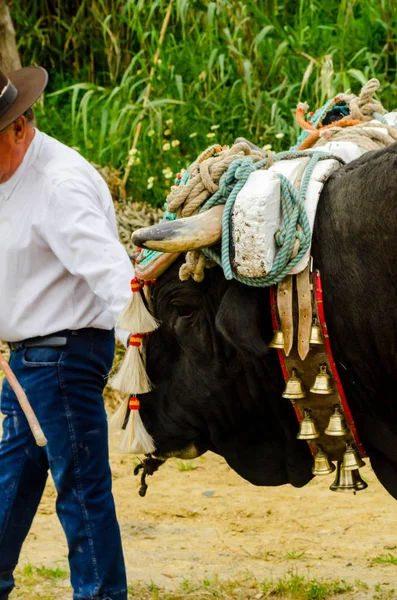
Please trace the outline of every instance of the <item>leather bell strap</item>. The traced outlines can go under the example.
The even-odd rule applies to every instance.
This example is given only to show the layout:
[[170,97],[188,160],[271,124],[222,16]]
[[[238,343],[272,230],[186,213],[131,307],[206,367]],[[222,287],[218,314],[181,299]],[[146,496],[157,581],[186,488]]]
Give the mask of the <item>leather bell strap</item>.
[[[270,286],[270,300],[271,314],[273,330],[274,332],[278,330],[279,326],[277,314],[276,295],[276,286]],[[278,356],[285,383],[289,378],[289,373],[285,361],[285,354],[283,349],[277,349]],[[297,419],[300,424],[303,419],[303,417],[296,403],[292,403]],[[309,442],[309,445],[313,455],[316,453]]]
[[315,289],[319,322],[321,327],[330,367],[337,387],[344,412],[345,417],[348,423],[350,430],[361,456],[366,457],[367,455],[358,435],[355,423],[346,398],[333,356],[330,344],[330,340],[325,319],[323,299],[323,293],[320,273],[317,269],[315,272]]
[[[312,311],[317,314],[324,341],[323,351],[319,346],[312,347],[306,359],[302,361],[302,356],[306,355],[306,342],[299,344],[299,334],[296,343],[292,346],[290,338],[284,350],[277,349],[280,364],[285,382],[287,383],[290,377],[292,368],[296,368],[305,377],[307,382],[314,377],[313,365],[317,365],[326,362],[333,377],[335,388],[332,394],[328,396],[317,396],[309,395],[306,399],[291,401],[299,424],[303,419],[305,406],[311,406],[314,400],[321,398],[317,406],[325,407],[328,402],[330,412],[336,404],[340,403],[352,437],[362,457],[367,456],[359,437],[340,379],[332,353],[324,312],[321,280],[320,273],[316,271],[313,278],[314,300],[313,309],[308,309],[306,296],[307,286],[307,280],[302,287],[305,293],[302,300],[299,288],[301,282],[297,282],[297,299],[301,314],[303,308],[307,315],[300,333],[307,329],[307,320],[311,326]],[[287,305],[292,304],[291,298],[292,288],[291,282],[287,281],[287,286],[283,285],[276,291],[275,287],[270,287],[270,301],[273,330],[284,329],[285,323],[290,331],[294,329],[289,316],[293,311],[290,307],[285,311]],[[286,312],[288,316],[283,318],[280,312],[280,295],[281,297],[281,310]],[[308,440],[312,453],[317,454],[314,445]],[[341,453],[344,443],[341,438],[341,445],[337,452]],[[303,341],[307,336],[308,332],[304,331]],[[329,443],[336,443],[336,437]],[[314,415],[317,409],[313,405]],[[322,444],[322,439],[317,441]],[[288,349],[288,355],[284,351]]]

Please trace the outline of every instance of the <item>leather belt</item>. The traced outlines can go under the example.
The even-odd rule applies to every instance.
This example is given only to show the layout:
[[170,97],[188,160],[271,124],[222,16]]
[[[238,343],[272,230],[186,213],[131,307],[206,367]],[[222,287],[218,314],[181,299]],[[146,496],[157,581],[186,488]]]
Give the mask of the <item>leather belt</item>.
[[17,342],[8,342],[8,345],[11,351],[16,351],[27,348],[40,347],[61,347],[66,345],[68,340],[67,336],[53,334],[51,335],[43,336],[31,338]]

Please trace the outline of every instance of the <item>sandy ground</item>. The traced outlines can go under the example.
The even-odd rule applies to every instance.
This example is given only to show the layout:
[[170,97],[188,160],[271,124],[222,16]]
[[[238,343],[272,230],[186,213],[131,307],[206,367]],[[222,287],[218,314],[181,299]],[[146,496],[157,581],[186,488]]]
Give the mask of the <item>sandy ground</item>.
[[[329,492],[334,475],[316,478],[304,488],[297,489],[287,486],[276,488],[258,488],[243,480],[228,467],[222,458],[209,453],[193,461],[170,460],[148,479],[149,488],[145,499],[138,496],[139,478],[133,475],[133,468],[138,462],[136,457],[119,453],[114,441],[111,445],[111,462],[114,480],[114,493],[122,535],[129,581],[151,582],[172,590],[186,579],[200,581],[213,578],[234,579],[251,574],[259,580],[283,577],[290,571],[315,578],[343,579],[352,583],[358,580],[367,583],[372,591],[377,584],[382,584],[382,589],[390,590],[388,598],[397,598],[397,504],[379,484],[368,463],[360,472],[370,486],[356,495]],[[67,569],[67,545],[55,512],[55,488],[49,479],[39,510],[21,554],[20,564]],[[379,598],[371,593],[360,592],[353,598]]]
[[[296,572],[318,578],[341,578],[351,582],[361,579],[371,587],[379,583],[392,587],[397,584],[397,564],[378,564],[374,561],[378,556],[397,555],[396,523],[397,519],[397,503],[382,489],[369,466],[362,470],[370,488],[355,495],[331,493],[328,488],[333,479],[333,475],[317,479],[301,490],[286,486],[278,488],[257,488],[239,478],[218,456],[208,454],[192,463],[194,470],[181,470],[182,461],[170,461],[148,480],[149,488],[145,499],[138,495],[139,480],[132,473],[136,458],[122,455],[112,450],[112,464],[114,479],[114,492],[122,534],[129,578],[172,588],[185,579],[233,578],[248,572],[260,579],[281,577],[292,569]],[[55,491],[50,481],[21,557],[21,563],[67,568],[65,539],[54,511]]]

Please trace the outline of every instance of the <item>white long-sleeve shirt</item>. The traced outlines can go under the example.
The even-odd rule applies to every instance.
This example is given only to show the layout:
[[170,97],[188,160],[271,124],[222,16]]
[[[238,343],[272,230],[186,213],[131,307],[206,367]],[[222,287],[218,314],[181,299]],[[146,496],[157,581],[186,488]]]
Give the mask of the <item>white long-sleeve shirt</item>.
[[32,337],[46,335],[66,329],[76,330],[87,327],[110,329],[114,327],[121,312],[131,297],[130,281],[134,276],[133,266],[125,250],[118,239],[115,214],[111,196],[105,182],[95,169],[78,153],[36,129],[35,135],[20,166],[9,180],[0,185],[0,338],[4,341],[18,341]]

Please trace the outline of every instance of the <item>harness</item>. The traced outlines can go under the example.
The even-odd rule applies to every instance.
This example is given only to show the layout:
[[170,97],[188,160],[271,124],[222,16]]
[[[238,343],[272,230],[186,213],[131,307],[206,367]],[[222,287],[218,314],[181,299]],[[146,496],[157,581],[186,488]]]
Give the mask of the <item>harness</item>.
[[[310,273],[308,267],[305,272],[276,287],[270,288],[270,305],[274,335],[270,347],[277,349],[279,361],[286,385],[282,396],[290,400],[293,406],[299,425],[298,439],[307,441],[314,457],[314,462],[312,471],[314,475],[327,475],[336,470],[331,461],[336,461],[338,465],[338,487],[332,491],[357,491],[364,488],[358,477],[358,469],[365,464],[361,459],[367,455],[359,438],[352,414],[347,401],[332,352],[331,345],[324,313],[323,294],[320,272],[316,269]],[[356,481],[350,481],[348,490],[340,486],[341,469],[354,472]],[[299,323],[305,322],[304,331],[301,326],[294,345],[291,331],[299,313]],[[282,329],[282,320],[288,310],[286,305],[291,303],[293,317],[290,323],[284,319],[284,329]],[[305,345],[306,350],[302,358],[299,346],[306,334]]]
[[[357,471],[364,463],[362,459],[366,454],[357,432],[333,357],[324,314],[322,289],[320,273],[312,270],[310,258],[311,234],[305,204],[309,182],[315,168],[323,160],[343,162],[340,157],[320,149],[328,140],[347,141],[353,139],[362,151],[386,146],[397,140],[397,130],[387,124],[382,106],[372,96],[379,86],[378,80],[370,80],[359,96],[340,95],[306,118],[307,105],[298,104],[297,121],[303,130],[296,146],[289,151],[276,155],[257,148],[244,140],[229,148],[217,145],[209,147],[186,171],[179,174],[168,197],[163,220],[170,221],[202,212],[220,204],[225,204],[222,225],[222,239],[220,248],[205,248],[201,251],[189,251],[179,273],[182,280],[192,277],[199,282],[204,276],[204,269],[216,263],[222,266],[226,279],[235,279],[246,285],[260,287],[271,286],[271,312],[275,336],[270,346],[277,349],[286,385],[282,396],[292,402],[299,424],[298,439],[307,441],[314,457],[313,475],[326,475],[337,469],[336,478],[330,489],[334,491],[358,491],[367,487]],[[306,157],[305,166],[292,183],[280,173],[282,222],[274,237],[278,247],[271,269],[263,275],[249,277],[232,268],[231,247],[231,222],[237,197],[251,175],[284,160]],[[140,419],[138,394],[151,390],[144,367],[145,336],[158,326],[149,313],[149,281],[140,281],[139,276],[146,280],[152,264],[162,262],[164,271],[179,254],[168,255],[155,251],[139,249],[136,256],[136,272],[139,277],[132,282],[133,305],[126,310],[120,322],[122,328],[135,333],[120,372],[113,386],[132,395],[120,407],[110,423],[127,429],[122,442],[124,450],[149,454],[156,448]],[[338,119],[326,125],[330,117]],[[308,261],[301,266],[305,255]]]

